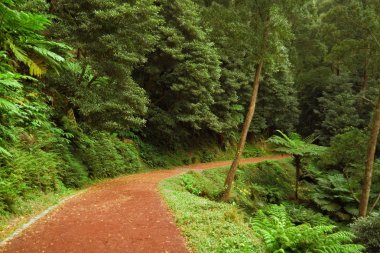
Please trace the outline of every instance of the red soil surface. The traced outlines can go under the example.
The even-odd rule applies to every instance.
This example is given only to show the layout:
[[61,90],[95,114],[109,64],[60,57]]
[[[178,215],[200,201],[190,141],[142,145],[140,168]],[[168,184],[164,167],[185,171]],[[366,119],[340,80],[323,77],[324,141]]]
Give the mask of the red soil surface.
[[[54,253],[61,252],[72,252],[89,253],[96,252],[153,253],[157,252],[164,253],[176,253],[189,252],[179,230],[175,225],[173,216],[163,202],[157,190],[157,186],[160,181],[169,177],[184,173],[183,167],[170,170],[161,170],[145,173],[126,176],[104,182],[89,188],[87,191],[72,198],[27,229],[20,235],[1,248],[0,252]],[[198,164],[184,167],[190,169],[206,169],[230,165],[231,161],[225,161],[203,164]],[[242,160],[241,164],[253,163],[284,158],[284,156],[271,156],[266,157],[246,159]]]

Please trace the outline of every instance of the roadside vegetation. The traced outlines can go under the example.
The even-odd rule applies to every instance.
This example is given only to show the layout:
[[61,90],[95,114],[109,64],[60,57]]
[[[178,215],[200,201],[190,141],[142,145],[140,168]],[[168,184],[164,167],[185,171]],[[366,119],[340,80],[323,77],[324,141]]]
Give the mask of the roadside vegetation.
[[[380,172],[380,153],[377,149],[380,123],[380,2],[376,0],[299,0],[238,0],[82,0],[0,0],[0,216],[1,236],[17,220],[97,181],[147,170],[221,160],[233,160],[232,167],[200,173],[190,173],[165,182],[161,188],[192,248],[199,251],[242,252],[266,251],[271,252],[360,252],[363,244],[366,252],[379,252]],[[285,153],[291,156],[290,161],[239,167],[240,158],[261,156],[273,152]],[[301,227],[316,245],[295,238]],[[257,216],[268,224],[258,224]]]
[[[265,162],[254,165],[243,165],[237,172],[234,189],[229,203],[219,202],[224,190],[224,183],[227,167],[198,172],[194,171],[162,181],[160,185],[160,190],[169,207],[173,210],[176,221],[186,238],[190,247],[196,252],[342,252],[363,252],[364,246],[358,244],[359,237],[370,238],[374,237],[357,233],[363,226],[363,221],[352,225],[355,229],[350,229],[347,222],[334,218],[335,215],[326,213],[312,202],[306,200],[317,191],[306,184],[301,184],[299,197],[304,200],[300,203],[295,199],[294,190],[295,183],[294,179],[295,171],[290,159],[276,162]],[[372,232],[378,231],[376,227]],[[374,222],[373,216],[370,222]]]

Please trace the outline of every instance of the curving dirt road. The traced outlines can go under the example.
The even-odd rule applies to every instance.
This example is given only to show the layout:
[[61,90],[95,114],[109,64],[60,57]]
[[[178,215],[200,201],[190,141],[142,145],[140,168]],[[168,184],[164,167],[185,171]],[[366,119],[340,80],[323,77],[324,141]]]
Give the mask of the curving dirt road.
[[[94,252],[153,253],[176,253],[189,252],[171,214],[161,199],[157,189],[157,184],[163,179],[183,173],[183,169],[178,168],[171,170],[161,170],[145,173],[126,176],[104,182],[90,188],[85,192],[72,198],[30,227],[17,237],[1,248],[0,252],[51,253],[67,252],[90,253]],[[185,166],[190,169],[206,169],[230,165],[231,161],[218,162]],[[243,159],[240,164],[256,163],[267,160],[275,160],[284,158],[284,156],[270,156],[257,158]]]

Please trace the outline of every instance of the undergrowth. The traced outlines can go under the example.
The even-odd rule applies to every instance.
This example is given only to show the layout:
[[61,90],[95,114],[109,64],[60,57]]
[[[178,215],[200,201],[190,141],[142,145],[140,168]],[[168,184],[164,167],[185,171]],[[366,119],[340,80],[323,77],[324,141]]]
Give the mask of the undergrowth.
[[18,199],[14,204],[14,209],[17,210],[15,213],[7,213],[0,216],[0,240],[3,240],[20,226],[27,221],[32,217],[40,213],[45,210],[49,207],[54,205],[60,202],[64,198],[77,193],[77,190],[69,189],[60,184],[56,192],[52,192],[43,194],[38,193],[40,192],[30,193],[27,200]]
[[266,248],[266,252],[281,253],[290,252],[321,253],[328,253],[332,252],[337,253],[358,253],[363,252],[364,248],[362,245],[356,244],[353,243],[354,234],[347,231],[336,231],[334,225],[317,225],[313,226],[309,223],[305,223],[298,225],[293,224],[284,206],[278,205],[270,205],[265,208],[257,212],[251,220],[252,229],[263,238]]
[[225,253],[226,252],[233,253],[263,252],[260,241],[257,237],[253,235],[247,223],[243,222],[246,218],[244,213],[235,206],[229,204],[221,203],[197,196],[187,191],[182,184],[182,177],[178,176],[164,181],[160,183],[160,190],[166,201],[175,214],[177,224],[181,229],[187,240],[189,246],[196,252],[204,253],[215,252]]
[[287,159],[276,162],[265,162],[254,165],[241,166],[237,174],[230,203],[223,203],[219,202],[223,189],[224,181],[228,168],[220,168],[203,171],[191,171],[179,176],[165,180],[159,186],[161,193],[174,214],[178,225],[187,239],[189,245],[194,252],[261,252],[265,253],[306,252],[335,252],[339,253],[362,252],[363,247],[352,242],[354,237],[352,233],[345,230],[338,231],[336,223],[324,215],[293,201],[293,187],[294,169],[289,160]]

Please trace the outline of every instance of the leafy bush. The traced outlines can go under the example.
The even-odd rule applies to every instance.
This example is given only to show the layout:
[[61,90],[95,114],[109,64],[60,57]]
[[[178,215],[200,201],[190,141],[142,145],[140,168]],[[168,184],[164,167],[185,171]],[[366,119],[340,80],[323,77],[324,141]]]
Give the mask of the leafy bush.
[[134,173],[138,171],[142,166],[140,159],[138,150],[136,148],[133,144],[129,143],[125,143],[120,141],[116,139],[115,143],[114,144],[116,149],[123,159],[124,164],[122,168],[123,173]]
[[372,253],[376,253],[380,252],[380,213],[375,213],[365,218],[360,218],[355,221],[351,226],[353,233],[357,236],[356,241],[366,246],[367,252]]
[[311,225],[311,226],[326,225],[330,225],[334,224],[334,221],[333,221],[327,217],[322,215],[321,213],[316,212],[313,210],[305,207],[299,204],[296,204],[292,202],[283,202],[282,205],[284,205],[286,209],[288,215],[292,223],[296,225],[301,225],[299,224],[307,223]]
[[322,252],[351,253],[358,253],[363,251],[364,247],[361,245],[352,243],[354,235],[346,231],[334,232],[335,226],[331,226],[321,225],[312,227],[310,224],[302,224],[297,226],[292,223],[291,222],[284,206],[270,205],[264,210],[260,210],[251,221],[252,227],[255,232],[262,236],[268,252],[278,253],[293,252],[301,252],[318,253]]
[[23,145],[18,144],[9,150],[12,155],[11,157],[2,158],[0,164],[0,213],[11,212],[16,212],[14,205],[17,200],[29,198],[29,195],[34,193],[41,192],[45,193],[56,190],[59,181],[58,170],[62,164],[57,153],[56,153],[48,148],[49,142],[43,139],[35,140],[36,142],[27,147],[23,143]]
[[321,157],[321,167],[339,170],[337,169],[343,169],[347,170],[352,166],[358,164],[362,165],[365,161],[368,138],[367,134],[364,131],[354,128],[346,132],[335,136],[331,140],[330,147]]
[[[280,203],[293,193],[291,180],[294,169],[286,162],[264,162],[256,165],[246,165],[237,171],[234,190],[232,197],[232,201],[243,207],[256,209],[269,203]],[[224,187],[224,183],[228,168],[220,168],[198,172],[190,171],[182,177],[183,184],[189,192],[198,196],[206,197],[212,200],[218,200],[222,194]]]
[[221,195],[223,190],[223,183],[224,183],[223,179],[225,174],[223,172],[216,170],[210,170],[203,172],[197,172],[191,171],[181,177],[184,186],[186,190],[195,195],[200,196],[206,197],[210,199],[214,200],[218,199]]
[[358,204],[357,200],[350,189],[350,186],[346,178],[340,173],[336,171],[333,171],[325,175],[321,175],[317,178],[318,182],[316,186],[314,186],[314,191],[311,195],[312,200],[317,206],[323,210],[328,212],[340,220],[348,220],[359,213],[357,208]]
[[[331,145],[321,157],[320,161],[316,162],[313,167],[309,166],[309,176],[312,180],[313,184],[309,187],[310,193],[308,197],[322,210],[329,213],[330,216],[338,220],[349,220],[358,214],[359,199],[361,192],[361,183],[363,175],[363,168],[365,161],[368,137],[366,132],[355,128],[351,128],[345,132],[337,135],[332,138],[330,144]],[[380,164],[377,160],[374,165],[373,182],[379,182],[380,178],[380,173],[378,169]],[[372,187],[372,193],[370,197],[371,201],[375,199],[380,189],[380,184],[374,183]]]
[[292,183],[294,176],[294,170],[290,164],[285,162],[281,163],[277,162],[264,162],[257,165],[257,169],[253,172],[247,173],[245,181],[249,181],[251,186],[252,198],[261,206],[267,203],[279,203],[283,201],[293,194],[293,188]]
[[61,149],[61,157],[62,162],[59,169],[58,173],[61,180],[65,186],[72,188],[79,188],[85,185],[89,181],[87,169],[83,163],[72,154],[67,146],[63,146]]
[[215,154],[214,153],[207,150],[203,150],[200,155],[200,162],[204,163],[209,162],[210,162],[214,161],[215,157]]
[[114,177],[121,174],[133,172],[137,170],[141,167],[137,153],[137,150],[131,145],[123,143],[115,137],[105,132],[93,132],[90,136],[82,135],[79,141],[78,150],[79,156],[88,169],[90,178],[101,178]]
[[243,157],[248,158],[253,157],[257,157],[264,156],[265,154],[265,152],[263,150],[253,146],[247,145],[244,150],[243,153]]
[[191,174],[186,174],[181,177],[183,182],[183,186],[184,186],[186,190],[195,195],[201,195],[202,191],[194,185],[196,184],[195,179]]
[[185,165],[190,165],[191,163],[191,159],[189,158],[184,158],[186,159],[182,159],[182,163]]
[[0,170],[0,215],[3,215],[9,212],[14,212],[14,205],[16,200],[19,199],[22,194],[28,189],[25,183],[22,182],[22,177],[13,173],[12,174],[12,169],[8,166],[2,166]]
[[168,162],[164,159],[161,153],[155,146],[148,144],[140,142],[139,147],[140,155],[145,164],[152,168],[162,168],[167,167],[169,166]]
[[54,191],[59,180],[58,173],[58,169],[60,165],[60,161],[58,155],[54,153],[44,151],[40,149],[33,149],[28,151],[22,150],[13,150],[13,159],[7,165],[14,170],[12,172],[20,177],[20,181],[24,183],[27,188],[33,190],[40,190],[44,192]]

